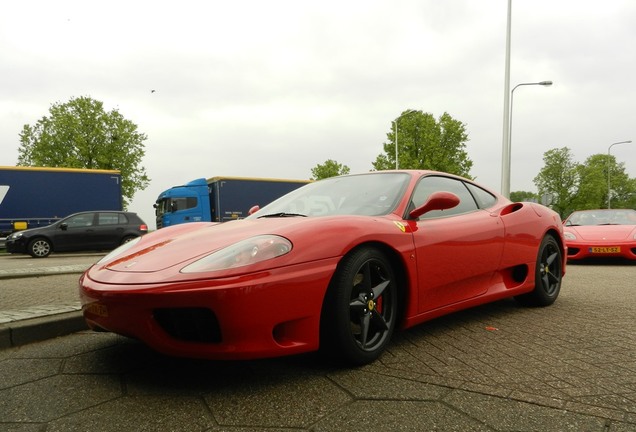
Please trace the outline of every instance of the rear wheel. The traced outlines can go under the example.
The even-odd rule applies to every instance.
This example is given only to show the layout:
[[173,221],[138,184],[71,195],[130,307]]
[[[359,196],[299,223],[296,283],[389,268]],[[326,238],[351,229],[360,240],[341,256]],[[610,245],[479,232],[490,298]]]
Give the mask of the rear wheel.
[[51,244],[47,239],[43,238],[36,238],[29,243],[28,248],[28,252],[32,257],[37,258],[43,258],[48,256],[51,252]]
[[396,325],[398,304],[396,281],[391,264],[384,254],[376,248],[363,247],[344,257],[333,278],[326,296],[321,319],[321,349],[336,359],[351,364],[362,365],[373,361],[378,358],[390,340]]
[[546,235],[542,241],[538,253],[535,274],[535,289],[529,293],[515,297],[521,304],[531,306],[547,306],[553,304],[559,295],[562,277],[562,255],[561,250],[555,238],[551,235]]

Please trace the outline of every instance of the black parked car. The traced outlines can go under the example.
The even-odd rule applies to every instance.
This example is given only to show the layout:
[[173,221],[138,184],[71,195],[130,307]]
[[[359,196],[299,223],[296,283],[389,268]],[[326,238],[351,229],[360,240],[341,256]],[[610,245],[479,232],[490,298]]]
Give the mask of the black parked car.
[[111,250],[132,239],[147,233],[148,228],[144,221],[135,213],[116,211],[96,211],[75,213],[48,226],[24,230],[12,233],[6,240],[6,250],[10,253],[27,253],[36,258],[43,258],[54,252],[94,251]]

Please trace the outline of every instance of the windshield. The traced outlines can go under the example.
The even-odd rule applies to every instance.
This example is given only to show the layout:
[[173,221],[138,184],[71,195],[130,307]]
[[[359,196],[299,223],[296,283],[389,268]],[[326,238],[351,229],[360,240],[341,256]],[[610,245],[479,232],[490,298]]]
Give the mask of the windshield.
[[169,199],[158,199],[154,205],[155,209],[155,213],[157,217],[159,217],[168,212],[169,212]]
[[408,184],[410,176],[405,173],[379,173],[334,177],[311,183],[287,194],[256,212],[247,218],[253,219],[261,217],[284,216],[319,216],[342,215],[367,215],[372,216],[385,215],[393,211],[399,202]]
[[158,199],[154,205],[155,209],[155,213],[158,218],[164,214],[175,212],[181,210],[185,210],[196,207],[198,202],[197,197],[176,197],[174,198],[166,198]]
[[628,209],[617,209],[615,210],[595,210],[574,212],[566,221],[565,226],[583,226],[606,225],[636,225],[636,211]]

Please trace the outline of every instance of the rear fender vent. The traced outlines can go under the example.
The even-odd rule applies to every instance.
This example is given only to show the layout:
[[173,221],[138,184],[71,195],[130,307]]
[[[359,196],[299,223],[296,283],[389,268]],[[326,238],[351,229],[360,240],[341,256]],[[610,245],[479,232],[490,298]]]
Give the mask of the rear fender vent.
[[197,307],[190,308],[163,308],[154,310],[154,318],[164,331],[174,338],[178,340],[190,342],[215,343],[221,343],[221,335],[220,328],[217,317],[210,309]]
[[519,210],[524,207],[524,203],[512,203],[503,208],[500,213],[501,216],[505,216],[505,215],[513,213]]

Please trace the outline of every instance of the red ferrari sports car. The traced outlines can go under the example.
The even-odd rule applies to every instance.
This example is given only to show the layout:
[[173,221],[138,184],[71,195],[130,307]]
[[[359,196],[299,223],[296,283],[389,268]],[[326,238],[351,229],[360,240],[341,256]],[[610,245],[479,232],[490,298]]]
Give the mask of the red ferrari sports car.
[[467,179],[433,171],[382,171],[326,179],[308,184],[255,211],[246,219],[221,223],[189,223],[157,230],[120,247],[89,268],[79,281],[84,316],[91,329],[109,331],[139,339],[156,350],[171,355],[216,359],[245,359],[280,356],[320,350],[349,365],[373,362],[383,351],[396,329],[406,328],[454,311],[512,296],[525,305],[550,306],[558,296],[566,264],[562,222],[556,212],[535,203],[515,203]]
[[573,212],[564,222],[564,235],[568,250],[567,256],[568,260],[580,260],[590,258],[621,258],[636,260],[636,210],[628,209],[599,209],[595,210],[583,210]]

